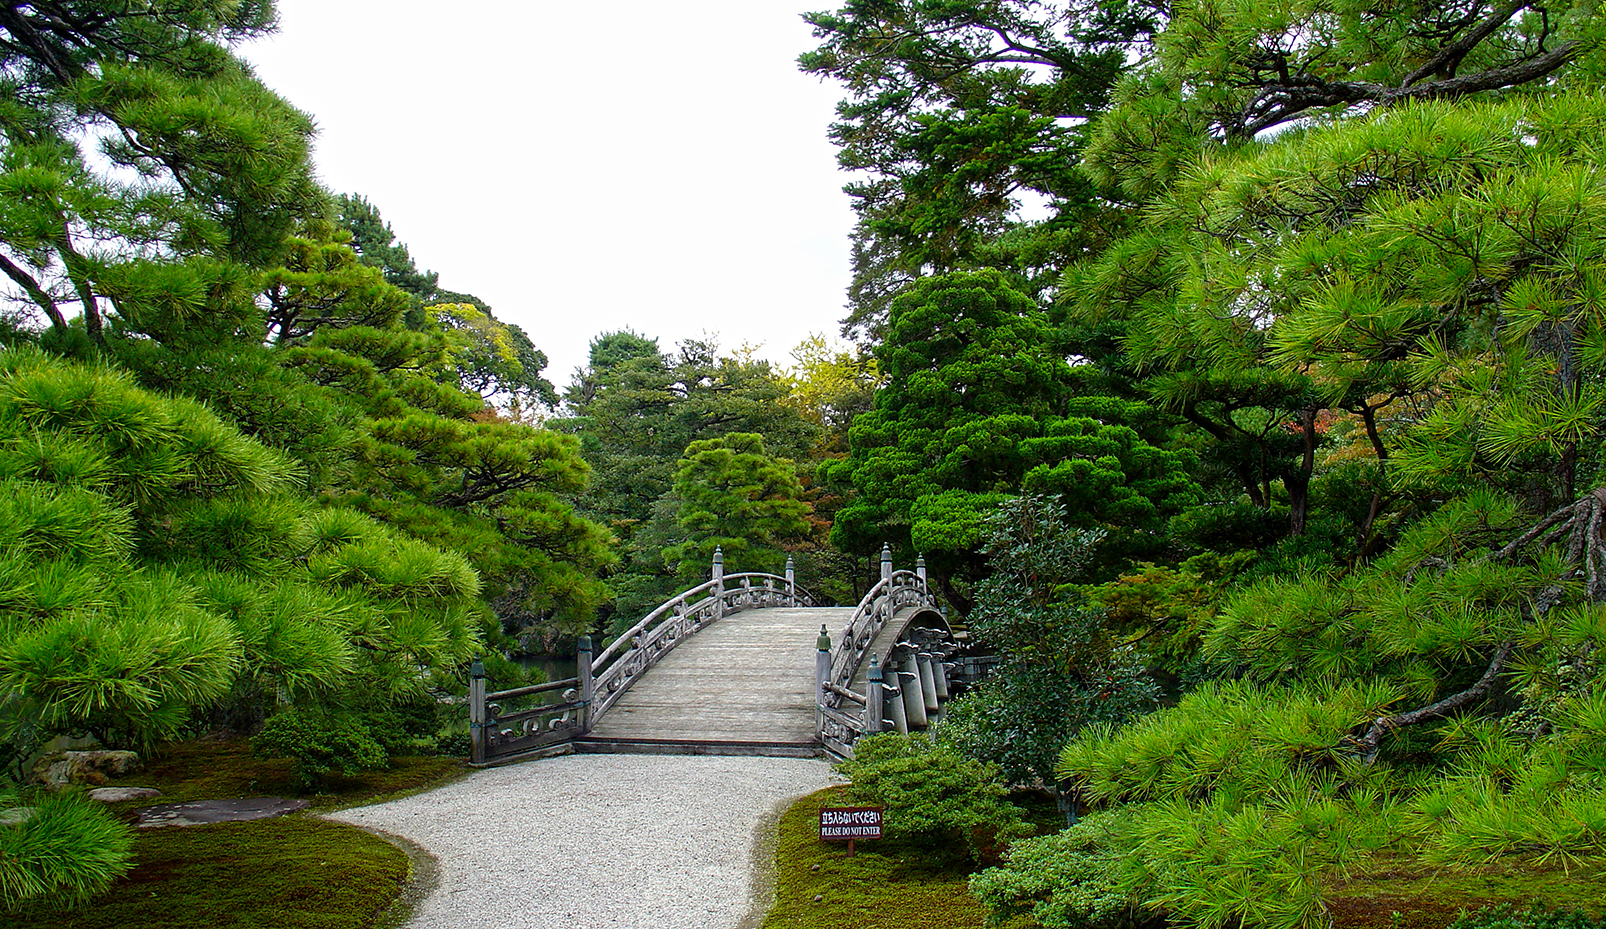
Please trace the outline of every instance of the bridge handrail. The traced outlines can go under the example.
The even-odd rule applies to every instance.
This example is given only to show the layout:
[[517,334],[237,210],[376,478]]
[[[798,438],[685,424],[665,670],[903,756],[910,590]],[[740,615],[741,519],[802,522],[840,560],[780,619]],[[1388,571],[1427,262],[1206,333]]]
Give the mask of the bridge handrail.
[[[852,617],[843,629],[831,655],[831,675],[828,683],[847,690],[876,637],[899,609],[912,605],[935,605],[935,599],[930,593],[926,580],[914,571],[897,570],[890,577],[877,582],[862,598]],[[828,689],[823,704],[833,710],[841,707],[843,698]]]
[[627,691],[640,674],[654,666],[677,643],[720,616],[745,609],[778,606],[813,606],[816,600],[807,590],[779,575],[751,572],[728,575],[687,589],[660,605],[615,639],[591,663],[594,693],[589,719],[591,726]]

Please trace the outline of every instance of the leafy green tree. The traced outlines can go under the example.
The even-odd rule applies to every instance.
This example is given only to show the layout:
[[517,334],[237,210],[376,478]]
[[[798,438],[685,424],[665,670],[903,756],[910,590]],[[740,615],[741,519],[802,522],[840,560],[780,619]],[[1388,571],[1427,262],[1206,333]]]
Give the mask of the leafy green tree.
[[[838,513],[831,538],[843,550],[865,552],[890,542],[912,556],[914,550],[926,554],[933,578],[951,603],[968,613],[974,599],[967,587],[986,573],[981,549],[988,512],[1029,484],[1041,492],[1074,493],[1083,526],[1106,525],[1125,542],[1137,542],[1163,528],[1164,518],[1197,501],[1188,473],[1189,455],[1152,447],[1129,427],[1071,414],[1096,408],[1103,400],[1075,396],[1076,373],[1056,347],[1046,314],[995,272],[963,272],[926,279],[895,301],[887,341],[875,352],[888,381],[876,396],[875,409],[853,421],[849,459],[830,468],[833,479],[850,479],[858,495]],[[1106,405],[1105,414],[1131,412]]]
[[[839,80],[849,94],[831,131],[843,167],[869,176],[846,187],[859,218],[854,235],[854,274],[844,335],[871,343],[882,338],[891,299],[923,274],[981,267],[1009,269],[1029,293],[1047,287],[1058,265],[1099,239],[1099,208],[1077,167],[1089,117],[1105,107],[1110,89],[1127,65],[1130,50],[1151,32],[1164,10],[1159,5],[1100,2],[1039,3],[1014,0],[856,0],[835,11],[806,14],[821,45],[799,58],[803,71]],[[1022,202],[1043,202],[1048,219],[1025,223],[1017,213]]]
[[323,203],[307,160],[312,121],[263,86],[228,49],[229,44],[264,34],[274,23],[272,3],[169,0],[136,8],[63,0],[9,7],[0,22],[0,66],[7,98],[0,121],[0,268],[48,320],[58,339],[68,337],[67,306],[76,304],[89,340],[100,344],[108,311],[138,315],[141,302],[162,301],[172,313],[238,325],[256,315],[250,298],[241,299],[241,270],[266,266],[281,254],[285,238],[301,220],[317,215]]
[[782,547],[807,533],[809,505],[802,499],[803,489],[790,462],[769,456],[762,436],[752,433],[736,433],[690,443],[677,467],[674,492],[680,503],[677,522],[686,539],[665,552],[665,558],[682,566],[677,572],[684,581],[699,582],[716,549],[722,547],[728,572],[759,571],[779,573],[785,558]]
[[489,415],[483,399],[431,376],[448,359],[449,345],[444,333],[354,328],[321,332],[306,346],[286,351],[286,361],[357,408],[363,420],[343,492],[356,506],[426,542],[467,555],[486,581],[486,593],[497,601],[506,626],[547,626],[575,632],[587,628],[605,591],[596,575],[614,559],[607,531],[579,515],[570,501],[583,492],[590,471],[574,437]]
[[430,305],[425,311],[434,324],[447,334],[451,359],[438,376],[505,409],[511,418],[516,419],[539,410],[555,408],[558,401],[555,387],[540,374],[547,365],[547,356],[536,348],[520,326],[500,322],[483,309],[468,302]]
[[795,365],[778,375],[788,392],[784,402],[796,408],[805,419],[819,428],[819,444],[809,457],[814,460],[844,455],[847,451],[847,433],[853,417],[872,408],[874,392],[881,384],[882,378],[875,359],[870,355],[833,350],[823,335],[814,335],[800,343],[791,353]]
[[359,195],[339,195],[334,202],[339,226],[350,234],[350,248],[359,264],[377,270],[386,284],[411,297],[402,317],[407,327],[416,330],[439,329],[447,333],[451,346],[451,361],[436,375],[501,407],[514,419],[521,419],[541,409],[554,409],[559,401],[555,387],[541,375],[549,362],[521,327],[497,320],[489,305],[475,296],[442,289],[437,271],[420,271],[409,251],[373,204]]
[[[806,458],[819,432],[794,407],[783,402],[787,389],[767,362],[719,355],[713,343],[687,340],[673,353],[663,352],[654,340],[629,331],[601,335],[592,341],[589,365],[578,373],[564,397],[567,417],[553,425],[576,434],[596,476],[581,502],[581,512],[611,528],[620,539],[625,561],[609,581],[616,594],[615,610],[627,625],[675,591],[682,582],[663,552],[686,539],[677,522],[682,501],[672,495],[680,460],[692,443],[742,433],[761,435],[767,455],[794,461]],[[692,571],[692,561],[683,559],[686,571]]]
[[411,540],[351,509],[323,509],[296,492],[294,467],[285,457],[253,441],[193,401],[150,394],[113,369],[79,367],[15,348],[5,354],[0,386],[0,480],[5,482],[0,594],[7,626],[0,662],[6,736],[89,731],[111,745],[172,737],[213,706],[233,705],[258,714],[282,700],[319,701],[353,688],[374,704],[424,687],[421,671],[448,675],[473,647],[481,580],[462,556]]
[[1081,579],[1104,533],[1072,528],[1064,503],[1052,497],[1025,495],[1007,500],[986,517],[987,537],[981,549],[989,560],[990,574],[976,586],[976,605],[966,619],[976,643],[1001,659],[999,667],[946,710],[939,735],[971,757],[999,765],[1011,783],[1051,782],[1061,748],[1086,724],[1121,722],[1151,708],[1158,692],[1126,639],[1142,637],[1114,622],[1109,612],[1088,602],[1075,582]]
[[[261,286],[267,309],[264,327],[267,340],[276,344],[291,345],[306,342],[318,329],[363,326],[383,328],[397,324],[408,306],[405,293],[387,283],[379,273],[361,263],[332,222],[320,220],[310,224],[303,235],[289,236],[283,262],[262,275]],[[170,345],[175,340],[145,327],[143,331],[154,334]]]
[[[1242,680],[1198,688],[1179,704],[1124,728],[1086,732],[1067,747],[1057,771],[1124,824],[1105,833],[1092,866],[1066,880],[1111,880],[1169,918],[1198,925],[1323,925],[1323,876],[1368,863],[1381,852],[1451,869],[1532,854],[1571,862],[1602,845],[1586,811],[1601,803],[1593,714],[1603,701],[1595,655],[1603,597],[1598,466],[1587,453],[1600,439],[1593,230],[1598,65],[1555,71],[1589,50],[1599,26],[1590,12],[1561,23],[1517,5],[1458,12],[1453,22],[1401,7],[1366,18],[1278,17],[1208,6],[1180,10],[1158,58],[1096,129],[1091,168],[1113,194],[1146,199],[1148,223],[1064,282],[1080,311],[1124,319],[1124,346],[1151,368],[1154,389],[1212,376],[1304,379],[1305,401],[1261,408],[1286,429],[1326,409],[1350,412],[1373,469],[1354,563],[1278,572],[1241,584],[1201,619],[1204,654]],[[1416,501],[1429,514],[1400,513],[1388,539],[1375,532],[1385,494]],[[1325,476],[1307,440],[1303,466],[1315,501]],[[1249,136],[1298,116],[1310,122],[1258,140]]]
[[438,272],[419,270],[406,245],[398,240],[390,224],[384,220],[376,207],[361,195],[343,195],[336,197],[334,201],[339,224],[352,234],[351,246],[363,265],[380,270],[387,283],[414,297],[419,306],[442,302]]
[[811,592],[838,603],[858,602],[875,572],[868,553],[842,553],[831,543],[830,534],[838,511],[850,500],[852,487],[829,478],[829,466],[848,457],[848,434],[853,418],[873,408],[874,394],[883,380],[874,358],[862,352],[848,352],[832,347],[823,335],[812,336],[798,345],[791,354],[794,364],[779,375],[788,392],[784,402],[796,409],[805,420],[820,428],[818,440],[798,465],[798,474],[811,507],[809,539],[792,550],[799,575],[808,577]]
[[[1541,278],[1554,272],[1551,231],[1511,229],[1522,197],[1555,197],[1542,211],[1566,211],[1567,192],[1477,180],[1489,169],[1515,180],[1528,156],[1567,159],[1568,142],[1541,132],[1530,147],[1494,128],[1484,136],[1474,126],[1526,120],[1536,101],[1522,90],[1548,88],[1553,75],[1593,44],[1594,18],[1553,19],[1520,3],[1424,13],[1400,5],[1332,19],[1299,5],[1279,7],[1276,16],[1206,4],[1179,10],[1155,44],[1157,56],[1123,80],[1113,108],[1095,122],[1086,168],[1107,198],[1145,204],[1145,222],[1067,273],[1060,286],[1072,322],[1114,329],[1146,395],[1208,435],[1202,459],[1236,478],[1237,491],[1263,509],[1287,501],[1290,536],[1340,514],[1311,512],[1326,428],[1335,415],[1357,419],[1367,432],[1375,461],[1361,488],[1372,502],[1351,518],[1357,557],[1377,551],[1390,505],[1415,505],[1389,475],[1413,468],[1383,436],[1408,402],[1444,412],[1426,369],[1408,362],[1428,338],[1476,354],[1482,316],[1506,255]],[[1496,116],[1471,98],[1494,91],[1512,96]],[[1254,136],[1297,119],[1311,124],[1258,142]],[[1457,204],[1482,204],[1487,197],[1491,211],[1450,214]],[[1475,239],[1494,231],[1493,251]],[[1535,161],[1533,179],[1552,176]],[[1526,237],[1530,254],[1510,244]]]

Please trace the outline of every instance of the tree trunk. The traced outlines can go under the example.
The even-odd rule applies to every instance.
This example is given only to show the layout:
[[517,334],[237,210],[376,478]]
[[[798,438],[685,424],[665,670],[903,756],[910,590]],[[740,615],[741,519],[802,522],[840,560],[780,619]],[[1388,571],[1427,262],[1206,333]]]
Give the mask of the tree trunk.
[[1308,521],[1309,487],[1314,468],[1314,452],[1317,438],[1315,420],[1319,407],[1309,407],[1300,413],[1300,423],[1304,449],[1299,469],[1284,476],[1284,484],[1289,493],[1291,509],[1289,535],[1297,538],[1305,533]]
[[1392,396],[1377,408],[1363,402],[1359,411],[1369,439],[1379,462],[1379,476],[1380,488],[1373,492],[1364,521],[1357,533],[1357,560],[1363,560],[1370,555],[1376,539],[1373,533],[1373,528],[1382,508],[1385,499],[1381,487],[1386,485],[1386,465],[1388,457],[1387,449],[1381,441],[1376,422],[1376,410],[1396,398]]
[[951,575],[947,572],[931,574],[931,579],[935,580],[945,599],[961,616],[968,616],[974,609],[975,601],[958,593],[952,582]]

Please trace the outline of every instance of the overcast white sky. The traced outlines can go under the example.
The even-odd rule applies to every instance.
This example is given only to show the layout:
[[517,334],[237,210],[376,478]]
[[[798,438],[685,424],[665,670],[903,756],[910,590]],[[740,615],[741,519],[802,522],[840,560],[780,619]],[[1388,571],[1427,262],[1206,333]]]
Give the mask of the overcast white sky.
[[814,46],[801,11],[835,8],[835,0],[615,0],[609,3],[485,0],[443,4],[435,0],[279,0],[280,32],[240,50],[268,85],[315,118],[320,129],[315,158],[323,184],[338,193],[360,193],[375,204],[422,269],[437,270],[443,287],[478,295],[502,320],[519,324],[552,360],[546,377],[563,387],[597,334],[629,327],[670,347],[681,339],[717,332],[723,348],[762,342],[760,355],[782,363],[809,333],[836,335],[845,300],[852,214],[826,133],[840,89],[797,71],[795,57]]

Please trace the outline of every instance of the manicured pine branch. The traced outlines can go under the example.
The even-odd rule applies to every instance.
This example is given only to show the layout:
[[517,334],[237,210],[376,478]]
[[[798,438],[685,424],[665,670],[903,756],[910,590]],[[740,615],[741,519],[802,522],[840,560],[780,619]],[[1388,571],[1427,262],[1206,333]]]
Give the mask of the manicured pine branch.
[[55,329],[64,331],[67,327],[66,321],[55,301],[38,283],[34,278],[4,255],[0,253],[0,269],[23,289],[28,295],[46,314]]
[[1484,697],[1505,667],[1515,643],[1508,640],[1501,643],[1482,677],[1470,687],[1430,705],[1403,713],[1377,718],[1355,744],[1361,749],[1360,756],[1368,765],[1374,761],[1380,749],[1382,739],[1387,732],[1426,721],[1442,718],[1454,710]]

